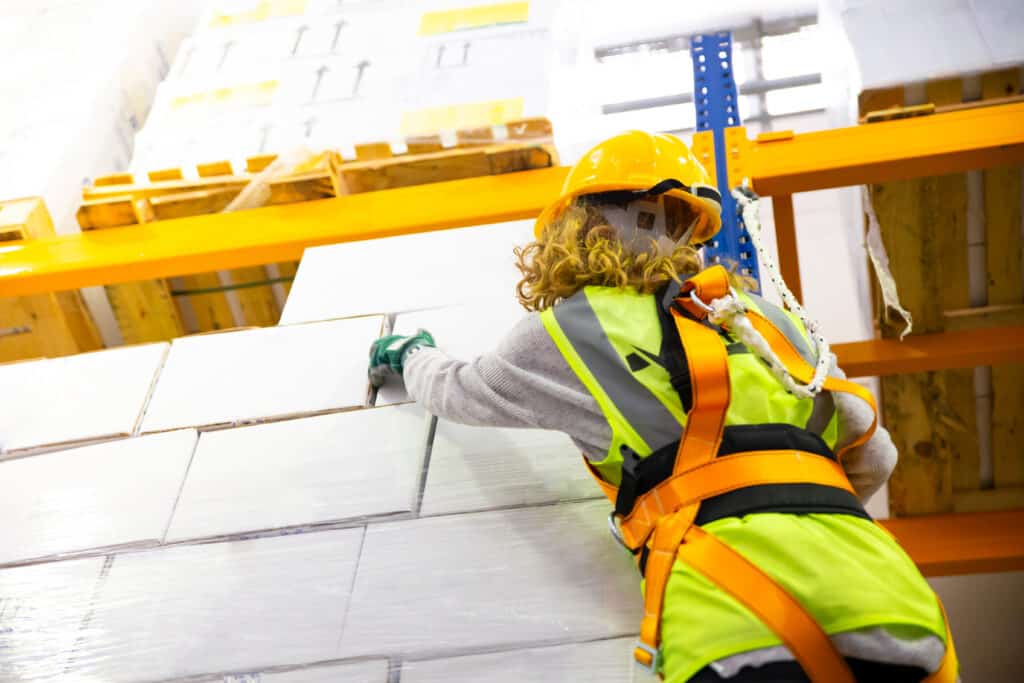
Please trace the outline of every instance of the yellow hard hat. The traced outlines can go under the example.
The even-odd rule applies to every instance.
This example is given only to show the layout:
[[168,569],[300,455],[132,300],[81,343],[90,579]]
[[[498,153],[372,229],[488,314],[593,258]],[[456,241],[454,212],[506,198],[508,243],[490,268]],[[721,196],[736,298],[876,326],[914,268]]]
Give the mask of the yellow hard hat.
[[614,203],[658,195],[676,197],[686,202],[701,218],[689,239],[690,244],[704,243],[721,228],[721,197],[704,168],[683,141],[672,135],[630,131],[605,140],[590,150],[571,169],[564,183],[560,197],[541,212],[535,224],[535,234],[539,239],[545,226],[557,218],[577,198],[588,195],[608,195]]

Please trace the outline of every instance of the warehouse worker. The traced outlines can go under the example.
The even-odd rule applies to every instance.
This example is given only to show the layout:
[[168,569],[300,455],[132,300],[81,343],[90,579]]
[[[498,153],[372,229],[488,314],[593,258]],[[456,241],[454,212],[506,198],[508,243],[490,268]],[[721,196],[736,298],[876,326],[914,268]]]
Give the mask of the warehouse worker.
[[402,373],[410,396],[437,416],[470,425],[552,429],[569,434],[615,508],[610,519],[614,537],[634,554],[645,579],[644,616],[634,658],[669,681],[956,681],[957,664],[941,606],[913,563],[883,529],[872,522],[861,505],[885,482],[895,464],[896,451],[885,429],[877,428],[871,394],[844,379],[814,326],[742,289],[742,283],[719,265],[702,271],[697,248],[720,228],[720,197],[685,144],[672,136],[630,132],[600,143],[570,170],[561,197],[537,219],[536,241],[515,251],[522,272],[517,296],[529,313],[494,350],[469,363],[447,357],[427,332],[382,338],[371,349],[370,377],[379,385],[389,373]]

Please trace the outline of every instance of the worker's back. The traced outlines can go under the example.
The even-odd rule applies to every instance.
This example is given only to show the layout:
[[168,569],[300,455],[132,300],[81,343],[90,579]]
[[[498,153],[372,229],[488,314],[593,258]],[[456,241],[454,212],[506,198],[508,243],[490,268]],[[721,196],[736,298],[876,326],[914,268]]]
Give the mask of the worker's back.
[[[839,634],[841,652],[848,658],[870,660],[879,652],[898,652],[896,664],[907,666],[911,681],[934,669],[943,656],[943,617],[933,594],[909,558],[883,530],[873,523],[854,494],[841,489],[814,484],[774,484],[748,487],[704,500],[696,523],[747,558],[796,598],[828,634]],[[685,356],[669,310],[668,287],[653,295],[612,287],[587,287],[541,314],[543,324],[566,361],[601,408],[612,434],[604,459],[591,465],[604,481],[620,485],[626,459],[638,457],[641,492],[654,476],[668,477],[694,399]],[[740,452],[793,449],[833,459],[840,428],[832,397],[827,391],[809,399],[790,394],[763,359],[726,331],[705,321],[727,353],[730,394],[719,457]],[[754,614],[684,563],[676,562],[666,588],[662,618],[662,660],[671,680],[686,681],[713,662],[732,661],[734,666],[791,659],[773,632]],[[772,322],[811,366],[815,362],[805,328],[797,318],[755,295],[739,294],[742,302]]]

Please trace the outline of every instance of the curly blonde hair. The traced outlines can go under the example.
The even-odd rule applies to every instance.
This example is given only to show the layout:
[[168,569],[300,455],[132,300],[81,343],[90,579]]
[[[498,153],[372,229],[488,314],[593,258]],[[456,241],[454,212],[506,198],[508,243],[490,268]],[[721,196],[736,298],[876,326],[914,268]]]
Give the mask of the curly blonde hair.
[[616,229],[610,225],[598,209],[575,201],[555,220],[545,227],[539,240],[515,249],[516,264],[523,276],[516,289],[520,304],[528,311],[543,311],[587,286],[632,288],[641,293],[653,293],[668,280],[680,281],[702,269],[701,259],[694,248],[686,245],[677,246],[671,255],[659,255],[654,243],[649,251],[631,251],[618,240]]

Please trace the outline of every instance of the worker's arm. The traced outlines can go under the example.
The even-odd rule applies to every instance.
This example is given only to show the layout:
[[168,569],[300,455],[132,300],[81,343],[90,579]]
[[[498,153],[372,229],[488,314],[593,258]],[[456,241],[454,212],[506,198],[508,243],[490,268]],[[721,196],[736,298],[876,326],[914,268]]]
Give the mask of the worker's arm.
[[[596,402],[569,367],[544,327],[537,313],[526,316],[510,331],[496,349],[469,362],[451,358],[442,349],[422,348],[407,358],[403,372],[407,393],[430,412],[443,418],[468,425],[551,429],[568,433],[588,455],[602,457],[611,438],[610,430]],[[437,339],[443,349],[444,339]]]
[[[843,457],[842,464],[848,478],[862,501],[867,501],[888,479],[896,465],[898,452],[887,430],[879,425],[870,439],[862,445],[846,453]],[[837,448],[848,443],[867,430],[873,418],[872,409],[864,401],[849,394],[834,393],[839,432],[837,442]],[[845,379],[845,374],[840,370],[836,370],[832,373]]]

